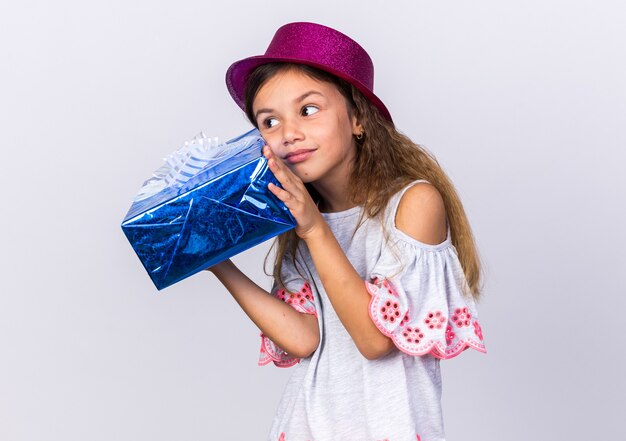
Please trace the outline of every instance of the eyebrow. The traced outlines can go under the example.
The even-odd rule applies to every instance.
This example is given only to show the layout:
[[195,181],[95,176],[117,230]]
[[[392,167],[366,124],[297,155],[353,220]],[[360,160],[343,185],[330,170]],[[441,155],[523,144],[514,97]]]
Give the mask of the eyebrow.
[[[299,97],[294,100],[294,103],[298,103],[301,102],[311,95],[317,94],[323,97],[323,93],[322,95],[319,91],[312,90],[303,94]],[[268,108],[264,108],[257,110],[257,111],[254,116],[256,120],[258,118],[259,114],[266,113],[271,113],[275,110]]]

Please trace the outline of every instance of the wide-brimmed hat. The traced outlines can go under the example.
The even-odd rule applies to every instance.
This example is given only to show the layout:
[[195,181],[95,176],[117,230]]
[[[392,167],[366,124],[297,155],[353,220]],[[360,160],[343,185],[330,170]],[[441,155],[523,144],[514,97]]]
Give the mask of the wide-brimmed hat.
[[374,84],[374,67],[371,59],[365,50],[356,42],[349,37],[338,31],[319,24],[307,22],[296,22],[284,25],[277,30],[264,55],[254,56],[237,61],[230,66],[226,74],[226,82],[228,90],[237,104],[245,111],[244,93],[247,80],[251,72],[258,66],[273,62],[290,62],[308,65],[321,69],[347,81],[353,85],[368,99],[372,102],[387,120],[392,121],[391,115],[384,104],[373,92]]

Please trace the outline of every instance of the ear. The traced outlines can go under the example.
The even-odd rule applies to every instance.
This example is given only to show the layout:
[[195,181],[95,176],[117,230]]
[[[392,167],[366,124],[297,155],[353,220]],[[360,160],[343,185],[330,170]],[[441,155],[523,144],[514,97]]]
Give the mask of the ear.
[[352,112],[351,119],[352,132],[355,136],[363,133],[363,129],[362,125],[359,121],[354,112]]

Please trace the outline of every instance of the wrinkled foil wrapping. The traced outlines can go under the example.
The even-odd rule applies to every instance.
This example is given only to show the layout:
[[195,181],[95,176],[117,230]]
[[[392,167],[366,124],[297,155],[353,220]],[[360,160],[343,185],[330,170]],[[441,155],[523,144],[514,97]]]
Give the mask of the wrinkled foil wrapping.
[[121,224],[122,229],[158,290],[162,289],[295,227],[296,223],[289,211],[267,188],[269,182],[280,185],[268,166],[266,158],[262,154],[262,148],[265,143],[257,129],[222,144],[217,144],[215,139],[199,135],[165,159],[165,165],[158,169],[150,179],[146,180]]

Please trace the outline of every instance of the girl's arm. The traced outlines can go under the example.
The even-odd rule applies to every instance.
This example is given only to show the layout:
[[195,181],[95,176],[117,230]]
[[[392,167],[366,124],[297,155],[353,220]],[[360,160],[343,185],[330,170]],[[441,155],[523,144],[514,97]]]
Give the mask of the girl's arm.
[[[321,215],[301,180],[296,176],[266,148],[264,152],[272,171],[281,183],[282,189],[270,183],[269,189],[285,203],[298,223],[295,231],[306,243],[317,271],[332,305],[345,328],[352,338],[361,354],[369,360],[377,359],[389,353],[395,346],[392,340],[380,332],[369,315],[369,306],[371,297],[362,279],[346,256],[329,227]],[[443,207],[443,201],[431,192],[422,190],[426,185],[418,184],[407,191],[401,200],[396,221],[397,227],[416,239],[437,243],[437,239],[441,234],[439,226],[445,225],[445,212],[435,207]]]
[[288,304],[271,295],[257,285],[237,268],[230,259],[209,268],[226,288],[249,317],[266,336],[287,353],[297,358],[306,358],[315,351],[319,344],[320,337],[317,317],[311,314],[300,313]]
[[[314,263],[332,304],[340,319],[352,337],[361,353],[368,359],[376,359],[389,353],[395,346],[392,340],[380,332],[369,315],[369,307],[371,296],[366,290],[364,282],[347,258],[325,221],[317,230],[312,229],[305,239]],[[430,184],[420,183],[409,188],[400,201],[395,222],[398,228],[412,237],[425,243],[436,244],[446,239],[446,218],[444,202],[436,188]]]
[[315,266],[329,298],[339,318],[361,353],[366,358],[371,360],[384,356],[395,347],[393,341],[378,330],[369,315],[369,304],[371,297],[366,288],[365,283],[349,261],[300,179],[295,175],[265,146],[263,151],[268,161],[269,167],[284,188],[269,184],[270,191],[283,201],[297,221],[296,234],[306,242]]
[[371,297],[366,288],[364,281],[356,271],[344,253],[328,225],[324,223],[319,229],[313,230],[304,238],[322,283],[337,315],[355,343],[358,349],[365,358],[372,360],[379,358],[389,353],[395,346],[392,340],[380,332],[369,316],[369,305]]

